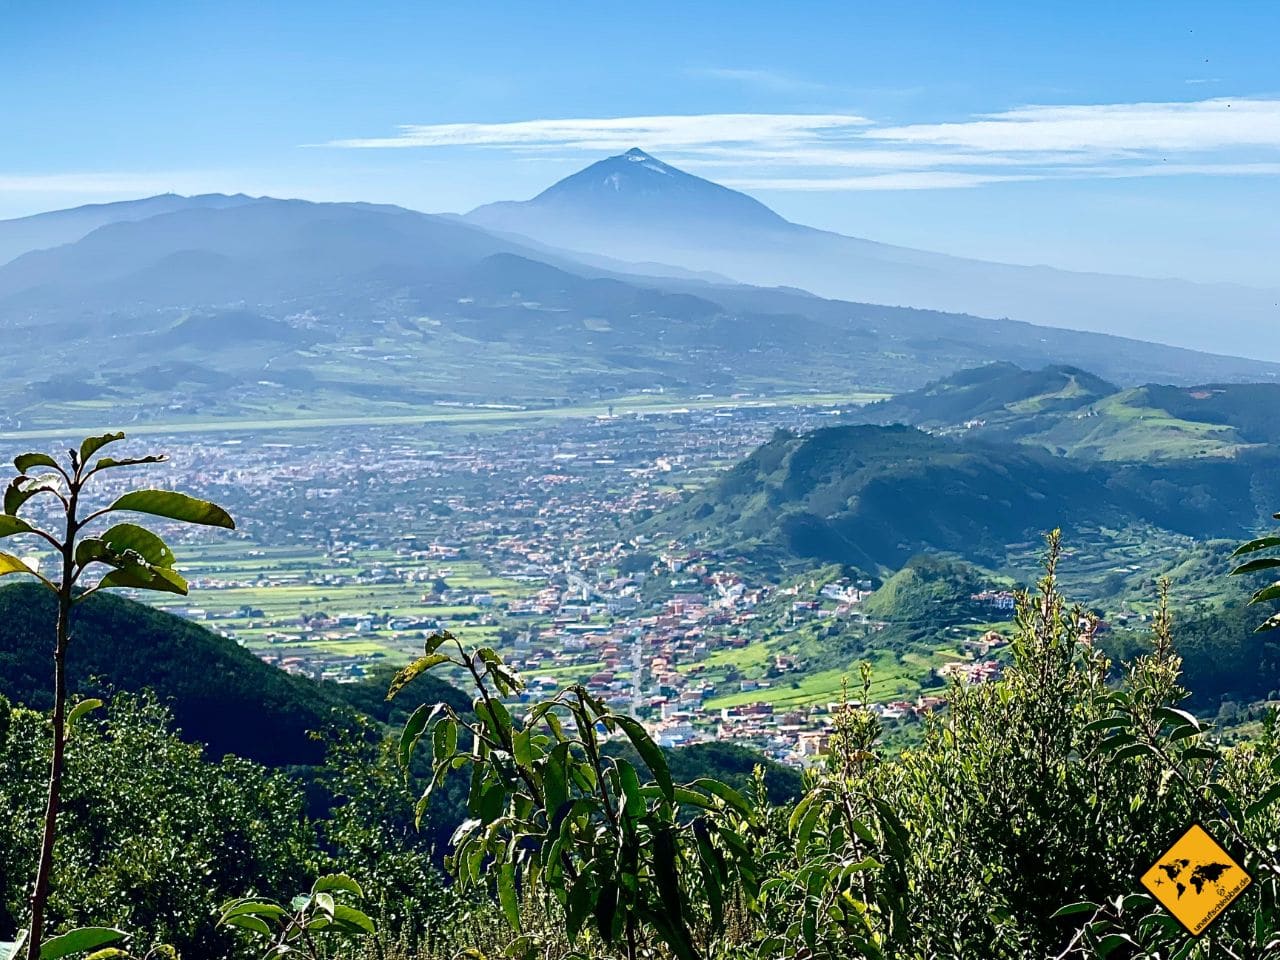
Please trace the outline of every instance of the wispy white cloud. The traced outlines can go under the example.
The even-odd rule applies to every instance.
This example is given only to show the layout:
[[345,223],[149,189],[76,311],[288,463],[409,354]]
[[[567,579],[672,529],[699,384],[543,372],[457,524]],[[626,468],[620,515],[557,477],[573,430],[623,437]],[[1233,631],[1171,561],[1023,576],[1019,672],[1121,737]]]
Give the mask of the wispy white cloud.
[[1172,164],[1099,167],[1067,167],[1024,173],[973,172],[934,170],[871,174],[846,177],[827,176],[801,177],[728,177],[719,182],[736,189],[821,192],[948,189],[977,187],[990,184],[1073,179],[1123,179],[1168,176],[1274,176],[1280,173],[1280,163],[1209,164]]
[[904,144],[943,145],[985,151],[1077,151],[1101,153],[1156,151],[1216,150],[1237,147],[1263,147],[1280,150],[1280,100],[1233,100],[1226,98],[1187,103],[1151,103],[1063,106],[1029,106],[958,122],[881,127],[862,133],[865,138]]
[[539,148],[608,150],[642,146],[653,149],[689,148],[729,144],[800,144],[817,139],[847,137],[856,129],[870,125],[872,121],[852,115],[783,114],[702,114],[589,119],[535,120],[500,123],[472,123],[403,125],[396,136],[334,140],[325,146],[362,149],[461,146],[476,146],[524,149]]
[[762,190],[826,192],[951,189],[973,187],[1002,182],[1018,182],[1041,179],[1037,175],[971,173],[956,171],[913,171],[907,172],[868,174],[850,177],[767,177],[727,178],[721,181],[724,185],[743,190]]
[[[1038,180],[1191,175],[1244,176],[1267,174],[1280,160],[1280,98],[1214,98],[1201,101],[1049,106],[1035,105],[943,122],[882,125],[857,114],[720,114],[405,125],[393,136],[332,141],[327,146],[365,149],[466,147],[503,150],[526,157],[554,150],[560,155],[595,154],[638,146],[661,153],[664,158],[740,188],[808,191],[949,189]],[[739,78],[767,71],[719,71]]]

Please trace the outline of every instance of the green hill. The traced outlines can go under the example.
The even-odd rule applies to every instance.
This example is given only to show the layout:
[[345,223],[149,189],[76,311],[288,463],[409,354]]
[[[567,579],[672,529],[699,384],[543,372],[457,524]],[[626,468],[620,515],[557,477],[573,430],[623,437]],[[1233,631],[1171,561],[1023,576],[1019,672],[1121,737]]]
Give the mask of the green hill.
[[928,624],[939,627],[965,619],[977,610],[970,598],[975,594],[991,588],[999,579],[970,564],[932,555],[920,555],[911,559],[904,567],[885,580],[881,587],[863,601],[861,611],[870,618],[891,623]]
[[1051,422],[1057,415],[1077,410],[1118,391],[1118,387],[1079,368],[1067,366],[1051,366],[1038,370],[1026,370],[1012,363],[998,362],[977,368],[961,371],[916,390],[868,406],[863,413],[869,422],[884,424],[898,423],[938,428],[955,427],[967,424],[974,428],[1023,434],[1034,432],[1038,423]]
[[866,407],[859,419],[878,424],[903,423],[945,434],[960,434],[998,441],[1013,440],[1044,447],[1057,454],[1093,460],[1142,461],[1232,457],[1255,446],[1280,444],[1280,383],[1224,383],[1185,387],[1155,384],[1123,389],[1076,367],[1057,366],[1028,371],[1010,363],[1000,362],[959,372],[915,390]]
[[[343,701],[327,688],[271,667],[234,643],[184,619],[117,596],[101,594],[84,601],[73,613],[72,642],[68,658],[70,690],[87,695],[113,689],[133,691],[149,688],[170,705],[177,725],[185,738],[207,744],[213,756],[231,753],[272,765],[319,762],[323,746],[308,737],[308,731],[326,728]],[[37,709],[51,708],[52,641],[57,604],[51,594],[33,583],[0,587],[0,694]]]
[[1234,457],[1161,462],[1093,462],[1061,457],[1027,444],[997,443],[929,435],[907,426],[857,426],[826,428],[801,437],[781,433],[701,491],[650,521],[649,530],[784,568],[818,561],[845,563],[872,573],[900,568],[913,554],[944,551],[985,566],[1000,567],[1011,545],[1034,540],[1043,532],[1061,526],[1070,542],[1073,532],[1142,524],[1194,537],[1239,537],[1253,531],[1280,500],[1280,451],[1251,448]]
[[[335,685],[292,676],[266,664],[237,644],[189,621],[116,595],[98,594],[74,609],[68,683],[72,692],[95,696],[112,690],[135,691],[150,689],[169,705],[183,738],[205,744],[213,756],[233,754],[271,765],[313,764],[322,760],[324,747],[308,733],[328,728],[353,709],[378,716],[387,685],[380,676],[365,684]],[[56,606],[53,596],[33,582],[0,587],[0,693],[15,702],[46,710],[52,707],[52,648]],[[421,678],[417,692],[424,700],[436,697],[466,706],[464,697],[448,685],[433,678]]]

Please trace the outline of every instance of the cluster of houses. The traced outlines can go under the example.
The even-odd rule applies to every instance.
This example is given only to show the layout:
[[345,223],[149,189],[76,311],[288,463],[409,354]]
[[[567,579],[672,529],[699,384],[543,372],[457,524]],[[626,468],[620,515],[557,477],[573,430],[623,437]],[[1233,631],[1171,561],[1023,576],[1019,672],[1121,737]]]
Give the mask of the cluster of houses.
[[[423,635],[444,625],[466,639],[468,627],[484,628],[506,658],[530,680],[529,697],[569,682],[582,682],[612,706],[643,718],[665,744],[717,739],[752,743],[781,758],[797,761],[822,747],[838,712],[831,704],[775,710],[779,685],[810,666],[792,653],[771,650],[763,665],[746,650],[782,627],[849,618],[857,622],[872,583],[849,579],[779,585],[757,582],[721,557],[635,535],[635,522],[680,500],[680,485],[704,482],[724,462],[746,454],[778,427],[803,430],[823,422],[824,410],[776,409],[765,412],[686,411],[675,431],[661,418],[611,416],[541,425],[505,435],[423,437],[405,429],[256,445],[192,444],[176,459],[174,484],[223,501],[243,523],[239,536],[273,549],[258,565],[238,564],[225,575],[203,571],[193,581],[201,606],[183,611],[232,635],[248,631],[257,655],[289,672],[349,681],[383,658],[403,659],[420,650]],[[297,585],[326,587],[311,607],[280,613],[280,604],[247,605],[235,595]],[[938,707],[935,696],[870,705],[887,720],[911,719]],[[479,566],[506,585],[493,591],[449,586],[456,564]],[[983,682],[995,675],[995,645],[959,661],[966,681]],[[1000,611],[1012,607],[1013,595],[989,590],[972,598]],[[373,588],[400,596],[393,609],[377,610]],[[760,701],[726,709],[713,704],[731,693],[735,702],[758,691]],[[741,651],[751,668],[728,673],[722,665]]]

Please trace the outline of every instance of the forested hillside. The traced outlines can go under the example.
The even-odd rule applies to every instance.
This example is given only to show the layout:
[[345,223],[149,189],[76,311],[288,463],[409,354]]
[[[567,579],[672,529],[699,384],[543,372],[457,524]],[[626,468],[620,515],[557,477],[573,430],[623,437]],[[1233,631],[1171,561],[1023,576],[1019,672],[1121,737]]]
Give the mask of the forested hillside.
[[[326,688],[271,667],[237,645],[189,621],[117,596],[99,595],[77,608],[73,625],[73,651],[69,681],[72,690],[88,697],[116,690],[138,692],[149,688],[171,707],[177,727],[191,740],[207,744],[213,757],[229,753],[272,765],[317,763],[323,756],[323,747],[308,736],[308,731],[326,729],[343,701]],[[50,706],[50,661],[56,605],[50,593],[33,583],[0,587],[0,692],[13,701],[41,710]]]
[[1059,526],[1070,536],[1074,530],[1138,522],[1192,536],[1239,536],[1257,527],[1280,496],[1280,456],[1271,450],[1243,451],[1238,457],[1196,459],[1159,464],[1088,461],[1061,457],[1029,445],[973,441],[930,435],[906,426],[847,426],[819,430],[804,436],[780,435],[688,500],[651,522],[650,528],[721,549],[757,553],[761,561],[787,565],[808,561],[847,563],[871,573],[897,569],[909,556],[927,550],[951,552],[979,563],[1002,565],[1008,545],[1033,539],[1041,532]]

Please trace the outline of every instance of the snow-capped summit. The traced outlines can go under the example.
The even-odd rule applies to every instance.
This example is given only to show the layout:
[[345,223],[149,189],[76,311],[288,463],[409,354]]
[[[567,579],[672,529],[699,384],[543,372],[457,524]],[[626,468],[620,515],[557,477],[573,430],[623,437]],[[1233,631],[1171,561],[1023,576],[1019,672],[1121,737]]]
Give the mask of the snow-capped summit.
[[567,228],[612,231],[622,230],[644,232],[654,229],[669,230],[673,224],[731,234],[739,230],[788,230],[791,225],[764,205],[746,195],[685,172],[659,160],[637,147],[597,162],[556,183],[529,201],[495,203],[480,207],[466,216],[475,223],[511,232],[538,235],[551,220]]

